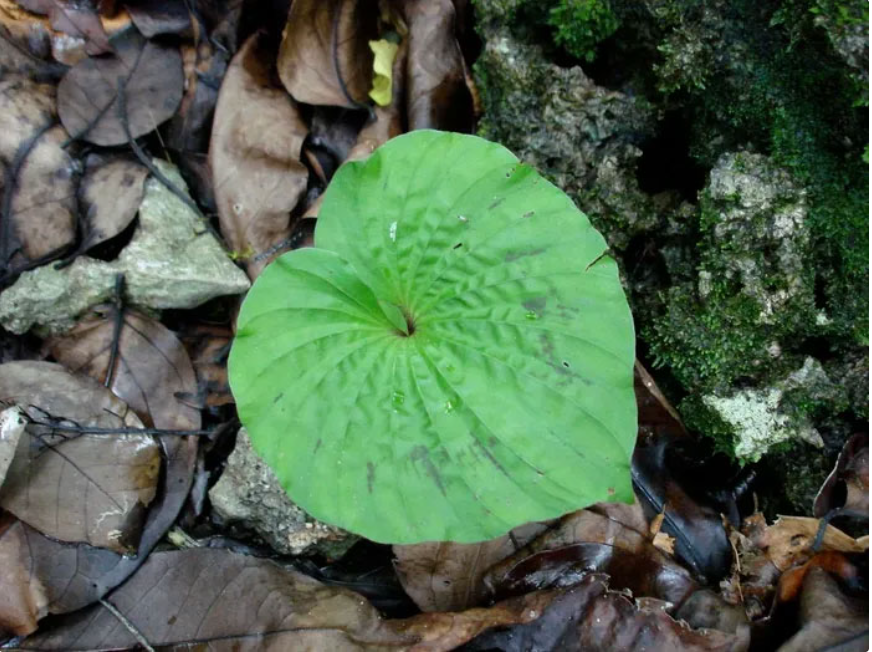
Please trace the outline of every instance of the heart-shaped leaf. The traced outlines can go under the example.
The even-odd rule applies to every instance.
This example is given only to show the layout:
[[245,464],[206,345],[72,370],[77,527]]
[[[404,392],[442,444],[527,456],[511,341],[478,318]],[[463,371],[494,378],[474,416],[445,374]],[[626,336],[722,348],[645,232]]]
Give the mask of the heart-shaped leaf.
[[[604,240],[569,198],[504,148],[473,136],[422,130],[390,140],[366,160],[343,164],[326,192],[315,234],[315,247],[286,253],[262,273],[244,302],[229,363],[231,386],[254,446],[274,470],[292,499],[317,518],[382,542],[411,543],[429,540],[477,541],[497,536],[524,522],[549,519],[597,501],[632,500],[629,465],[636,432],[636,407],[633,392],[634,333],[630,311]],[[405,330],[395,324],[398,311],[406,322]]]

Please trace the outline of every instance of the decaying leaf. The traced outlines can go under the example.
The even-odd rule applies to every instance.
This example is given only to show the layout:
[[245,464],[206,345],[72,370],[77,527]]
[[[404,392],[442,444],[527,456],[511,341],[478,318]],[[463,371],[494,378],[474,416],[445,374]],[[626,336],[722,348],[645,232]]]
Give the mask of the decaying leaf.
[[85,251],[116,236],[129,226],[136,216],[144,194],[144,182],[149,172],[145,167],[129,157],[104,157],[97,155],[91,155],[86,162],[86,170],[79,188],[80,200],[87,226],[81,249]]
[[406,113],[410,130],[428,128],[456,131],[470,131],[472,126],[472,99],[465,80],[463,58],[454,33],[456,16],[452,0],[433,0],[429,2],[407,0],[401,3],[401,15],[408,26],[407,91]]
[[58,87],[58,112],[64,127],[72,137],[105,146],[121,145],[129,141],[118,111],[119,82],[124,91],[125,118],[131,137],[136,138],[150,132],[173,115],[177,110],[183,94],[183,76],[180,53],[177,47],[147,40],[133,27],[112,38],[113,56],[85,59],[72,68],[61,81]]
[[32,633],[37,627],[37,621],[47,613],[48,598],[45,588],[40,581],[32,576],[30,565],[27,563],[29,555],[25,542],[14,528],[21,528],[20,524],[11,514],[0,512],[0,568],[4,569],[0,576],[0,640],[6,635],[20,636]]
[[19,440],[24,432],[26,424],[25,416],[19,407],[13,406],[2,410],[0,414],[0,486],[2,486],[8,469],[15,455]]
[[134,24],[145,37],[150,38],[163,34],[182,34],[191,30],[191,17],[184,0],[127,0],[125,6]]
[[701,503],[689,495],[666,466],[666,453],[673,439],[662,430],[660,434],[640,437],[633,455],[633,483],[638,498],[647,512],[653,515],[664,514],[662,531],[675,539],[674,543],[676,554],[696,575],[711,582],[719,581],[729,570],[733,554],[720,512],[714,506]]
[[845,444],[839,456],[835,467],[828,477],[814,501],[813,515],[820,518],[835,509],[842,509],[868,516],[869,508],[869,456],[868,433],[861,433],[853,436]]
[[[794,566],[807,560],[812,555],[812,546],[817,536],[821,521],[815,518],[782,516],[773,524],[756,529],[751,536],[753,541],[767,556],[778,569],[783,572]],[[831,525],[827,525],[822,541],[820,549],[851,553],[867,551],[869,543],[869,536],[855,539]]]
[[53,29],[71,36],[80,38],[85,41],[85,52],[90,55],[101,54],[112,50],[108,37],[104,29],[94,3],[88,0],[18,0],[18,4],[29,11],[43,15],[47,15]]
[[486,571],[494,564],[503,560],[548,527],[544,524],[532,523],[513,529],[511,534],[480,543],[460,544],[449,542],[439,542],[392,546],[396,557],[395,568],[404,589],[424,612],[461,610],[480,605],[488,594],[483,579]]
[[27,76],[33,79],[45,80],[55,75],[58,77],[63,73],[62,66],[51,62],[51,51],[52,45],[48,26],[28,19],[30,15],[18,7],[13,0],[0,0],[0,72],[5,77],[12,74]]
[[373,54],[367,42],[376,38],[376,22],[379,15],[378,3],[374,0],[296,0],[292,4],[278,57],[278,72],[283,84],[296,101],[310,104],[342,106],[354,108],[366,101],[373,77]]
[[[185,91],[179,109],[166,125],[164,137],[167,147],[179,153],[179,165],[190,170],[192,166],[189,159],[197,154],[205,154],[208,150],[214,113],[219,93],[220,85],[227,71],[229,54],[217,49],[210,39],[201,38],[193,45],[183,44],[181,49],[185,82]],[[194,193],[200,197],[201,204],[209,204],[203,197],[203,193]]]
[[577,585],[563,591],[546,607],[540,618],[530,623],[493,631],[482,635],[464,648],[470,652],[489,652],[493,650],[504,652],[525,652],[532,650],[543,652],[629,652],[639,650],[655,652],[700,652],[704,651],[739,652],[747,650],[749,638],[747,627],[734,634],[713,630],[695,630],[675,620],[661,608],[645,606],[649,601],[636,604],[624,594],[609,590],[609,578],[596,572],[583,578]]
[[[452,650],[491,627],[530,622],[538,617],[554,595],[542,592],[487,608],[458,613],[425,614],[403,620],[383,621],[374,608],[359,595],[344,589],[325,586],[311,578],[268,561],[215,549],[192,549],[178,552],[153,553],[138,573],[108,598],[114,606],[151,646],[204,646],[212,650],[335,650],[345,652],[412,650],[435,652]],[[87,649],[91,651],[117,649],[137,645],[137,638],[111,613],[99,605],[58,620],[55,627],[23,641],[22,649],[56,650]]]
[[850,597],[842,592],[837,581],[821,568],[814,568],[806,575],[800,600],[799,612],[801,629],[779,648],[777,652],[817,652],[823,650],[837,650],[841,652],[864,652],[869,649],[868,599],[862,600]]
[[270,55],[263,36],[253,35],[234,58],[224,79],[217,104],[209,155],[222,233],[236,254],[246,260],[248,274],[253,279],[276,256],[289,248],[290,214],[305,190],[308,174],[300,159],[300,150],[306,134],[306,128],[296,106],[283,90],[272,85],[268,65]]
[[194,324],[179,334],[189,354],[198,382],[196,402],[201,402],[208,408],[217,408],[234,403],[228,382],[226,361],[233,337],[230,327],[204,324]]
[[66,137],[62,128],[56,125],[54,110],[54,87],[22,78],[10,77],[0,81],[0,160],[5,168],[2,188],[3,194],[0,241],[0,265],[7,266],[18,248],[28,260],[35,260],[61,250],[72,242],[75,236],[75,189],[77,177],[76,164],[61,146]]
[[[81,542],[122,552],[136,550],[146,509],[155,496],[160,468],[160,454],[156,441],[148,435],[75,435],[30,425],[22,436],[0,492],[0,506],[47,535],[66,541]],[[72,375],[57,364],[20,361],[0,366],[0,394],[27,408],[30,418],[42,420],[54,418],[81,426],[137,427],[142,425],[122,402],[90,378]]]
[[[197,392],[196,378],[188,355],[181,343],[172,332],[155,320],[132,310],[125,311],[119,335],[117,356],[113,359],[112,352],[115,329],[114,311],[101,309],[91,318],[82,320],[67,334],[53,338],[48,343],[56,359],[75,372],[88,374],[103,383],[111,372],[110,389],[133,409],[147,425],[165,429],[188,430],[200,428],[201,419],[198,408],[190,402]],[[188,402],[177,397],[180,395],[188,396]],[[114,362],[114,369],[109,369],[110,361]]]

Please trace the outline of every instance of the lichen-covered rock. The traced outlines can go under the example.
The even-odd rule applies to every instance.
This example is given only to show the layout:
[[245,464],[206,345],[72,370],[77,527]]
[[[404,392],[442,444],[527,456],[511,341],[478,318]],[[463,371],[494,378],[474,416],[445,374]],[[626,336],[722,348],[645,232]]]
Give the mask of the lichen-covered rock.
[[[151,178],[145,183],[145,193],[139,212],[139,224],[131,240],[116,260],[107,263],[81,255],[70,265],[59,270],[50,264],[22,274],[15,284],[0,294],[0,324],[13,333],[24,333],[37,323],[50,332],[61,332],[72,326],[76,317],[92,306],[112,296],[117,274],[124,274],[127,299],[131,304],[153,309],[192,308],[218,296],[244,293],[250,285],[247,276],[230,259],[199,216],[159,180]],[[187,189],[175,166],[155,159],[155,165],[181,190]]]
[[23,334],[37,323],[53,333],[62,332],[72,327],[76,317],[92,306],[105,301],[112,296],[118,271],[116,266],[81,255],[73,264],[61,270],[57,270],[51,264],[23,273],[14,285],[0,293],[0,322],[6,330],[16,334]]
[[707,410],[711,412],[706,418],[721,423],[719,435],[721,446],[742,461],[757,461],[773,447],[784,442],[798,439],[821,449],[825,443],[804,410],[807,405],[806,401],[837,401],[842,393],[829,379],[820,363],[808,356],[801,367],[783,379],[767,387],[744,389],[725,394],[711,394],[702,396],[700,400],[692,399],[682,404],[683,411],[692,406],[698,412],[690,421],[699,418],[698,410]]
[[697,228],[701,236],[695,248],[698,263],[690,276],[684,259],[680,270],[672,270],[675,283],[664,295],[663,314],[642,327],[660,364],[668,365],[689,390],[724,390],[739,376],[759,378],[780,373],[800,361],[795,355],[784,352],[782,342],[814,334],[823,315],[815,308],[814,277],[804,189],[785,171],[760,154],[742,152],[723,155],[713,169],[707,186],[702,193]]
[[271,469],[253,450],[249,436],[244,428],[239,431],[235,448],[228,459],[222,475],[209,494],[215,514],[226,524],[236,524],[254,532],[279,553],[297,555],[304,553],[319,552],[329,557],[340,557],[358,538],[343,530],[317,521],[291,501]]
[[478,129],[481,136],[501,143],[516,153],[521,160],[534,166],[575,200],[614,248],[625,248],[634,234],[653,228],[661,220],[662,208],[657,206],[652,197],[639,189],[635,171],[641,152],[638,143],[651,134],[658,114],[645,100],[597,86],[579,67],[563,68],[547,62],[541,48],[518,39],[508,30],[495,27],[487,35],[484,50],[474,69],[485,112]]
[[[161,182],[153,177],[146,180],[144,197],[139,212],[139,226],[131,241],[122,251],[116,262],[125,274],[128,296],[133,303],[157,309],[174,308],[192,308],[218,296],[243,293],[251,286],[245,273],[235,266],[208,228],[203,219]],[[186,190],[186,186],[176,167],[156,159],[155,164],[178,189]]]

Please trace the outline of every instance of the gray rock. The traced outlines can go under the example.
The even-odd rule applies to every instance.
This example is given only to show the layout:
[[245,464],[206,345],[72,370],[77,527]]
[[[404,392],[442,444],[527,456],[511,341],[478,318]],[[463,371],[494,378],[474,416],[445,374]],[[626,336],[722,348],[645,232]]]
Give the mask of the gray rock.
[[[156,309],[175,308],[193,308],[215,297],[243,293],[251,286],[244,272],[234,265],[199,216],[156,178],[146,180],[144,197],[139,212],[139,226],[133,238],[120,254],[117,262],[126,275],[129,298],[134,303]],[[163,161],[155,160],[157,166],[178,188],[187,189],[176,168]]]
[[36,323],[53,333],[63,332],[74,325],[76,317],[92,306],[105,301],[113,295],[118,266],[82,256],[71,265],[59,271],[51,264],[23,273],[15,283],[0,294],[0,324],[10,332],[18,334],[26,332]]
[[252,448],[249,436],[244,428],[238,432],[236,447],[228,459],[222,475],[209,494],[215,514],[226,524],[235,523],[254,532],[279,553],[295,555],[317,551],[331,557],[341,556],[357,539],[354,535],[335,527],[317,521],[291,501],[273,472]]
[[[71,266],[57,270],[50,264],[22,274],[15,284],[0,294],[0,324],[13,333],[24,333],[36,323],[50,332],[61,332],[69,328],[83,311],[112,297],[117,273],[125,274],[127,298],[131,304],[154,309],[178,308],[190,309],[218,296],[243,293],[251,286],[245,273],[235,266],[199,216],[157,179],[151,178],[146,182],[144,198],[139,211],[139,224],[133,238],[114,262],[104,262],[80,255]],[[174,166],[155,159],[155,164],[179,189],[186,190],[184,182]]]
[[[480,124],[479,135],[501,143],[513,151],[524,162],[532,165],[573,198],[613,248],[624,249],[635,234],[654,228],[681,201],[676,192],[657,199],[641,191],[636,178],[636,169],[641,152],[638,143],[653,133],[658,114],[646,100],[597,86],[578,66],[566,69],[549,63],[540,48],[516,38],[507,26],[494,23],[487,31],[484,51],[475,66],[476,80],[481,92],[485,113]],[[489,11],[499,15],[502,3],[491,3]]]

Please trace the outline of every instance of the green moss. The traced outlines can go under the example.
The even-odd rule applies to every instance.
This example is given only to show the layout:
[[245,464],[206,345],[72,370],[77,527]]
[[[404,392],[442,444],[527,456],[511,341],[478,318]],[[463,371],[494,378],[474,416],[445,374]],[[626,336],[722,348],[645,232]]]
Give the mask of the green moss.
[[598,43],[612,35],[618,28],[619,22],[612,10],[609,0],[560,0],[558,4],[550,10],[548,22],[555,29],[554,40],[574,57],[591,62],[595,57],[595,48]]

